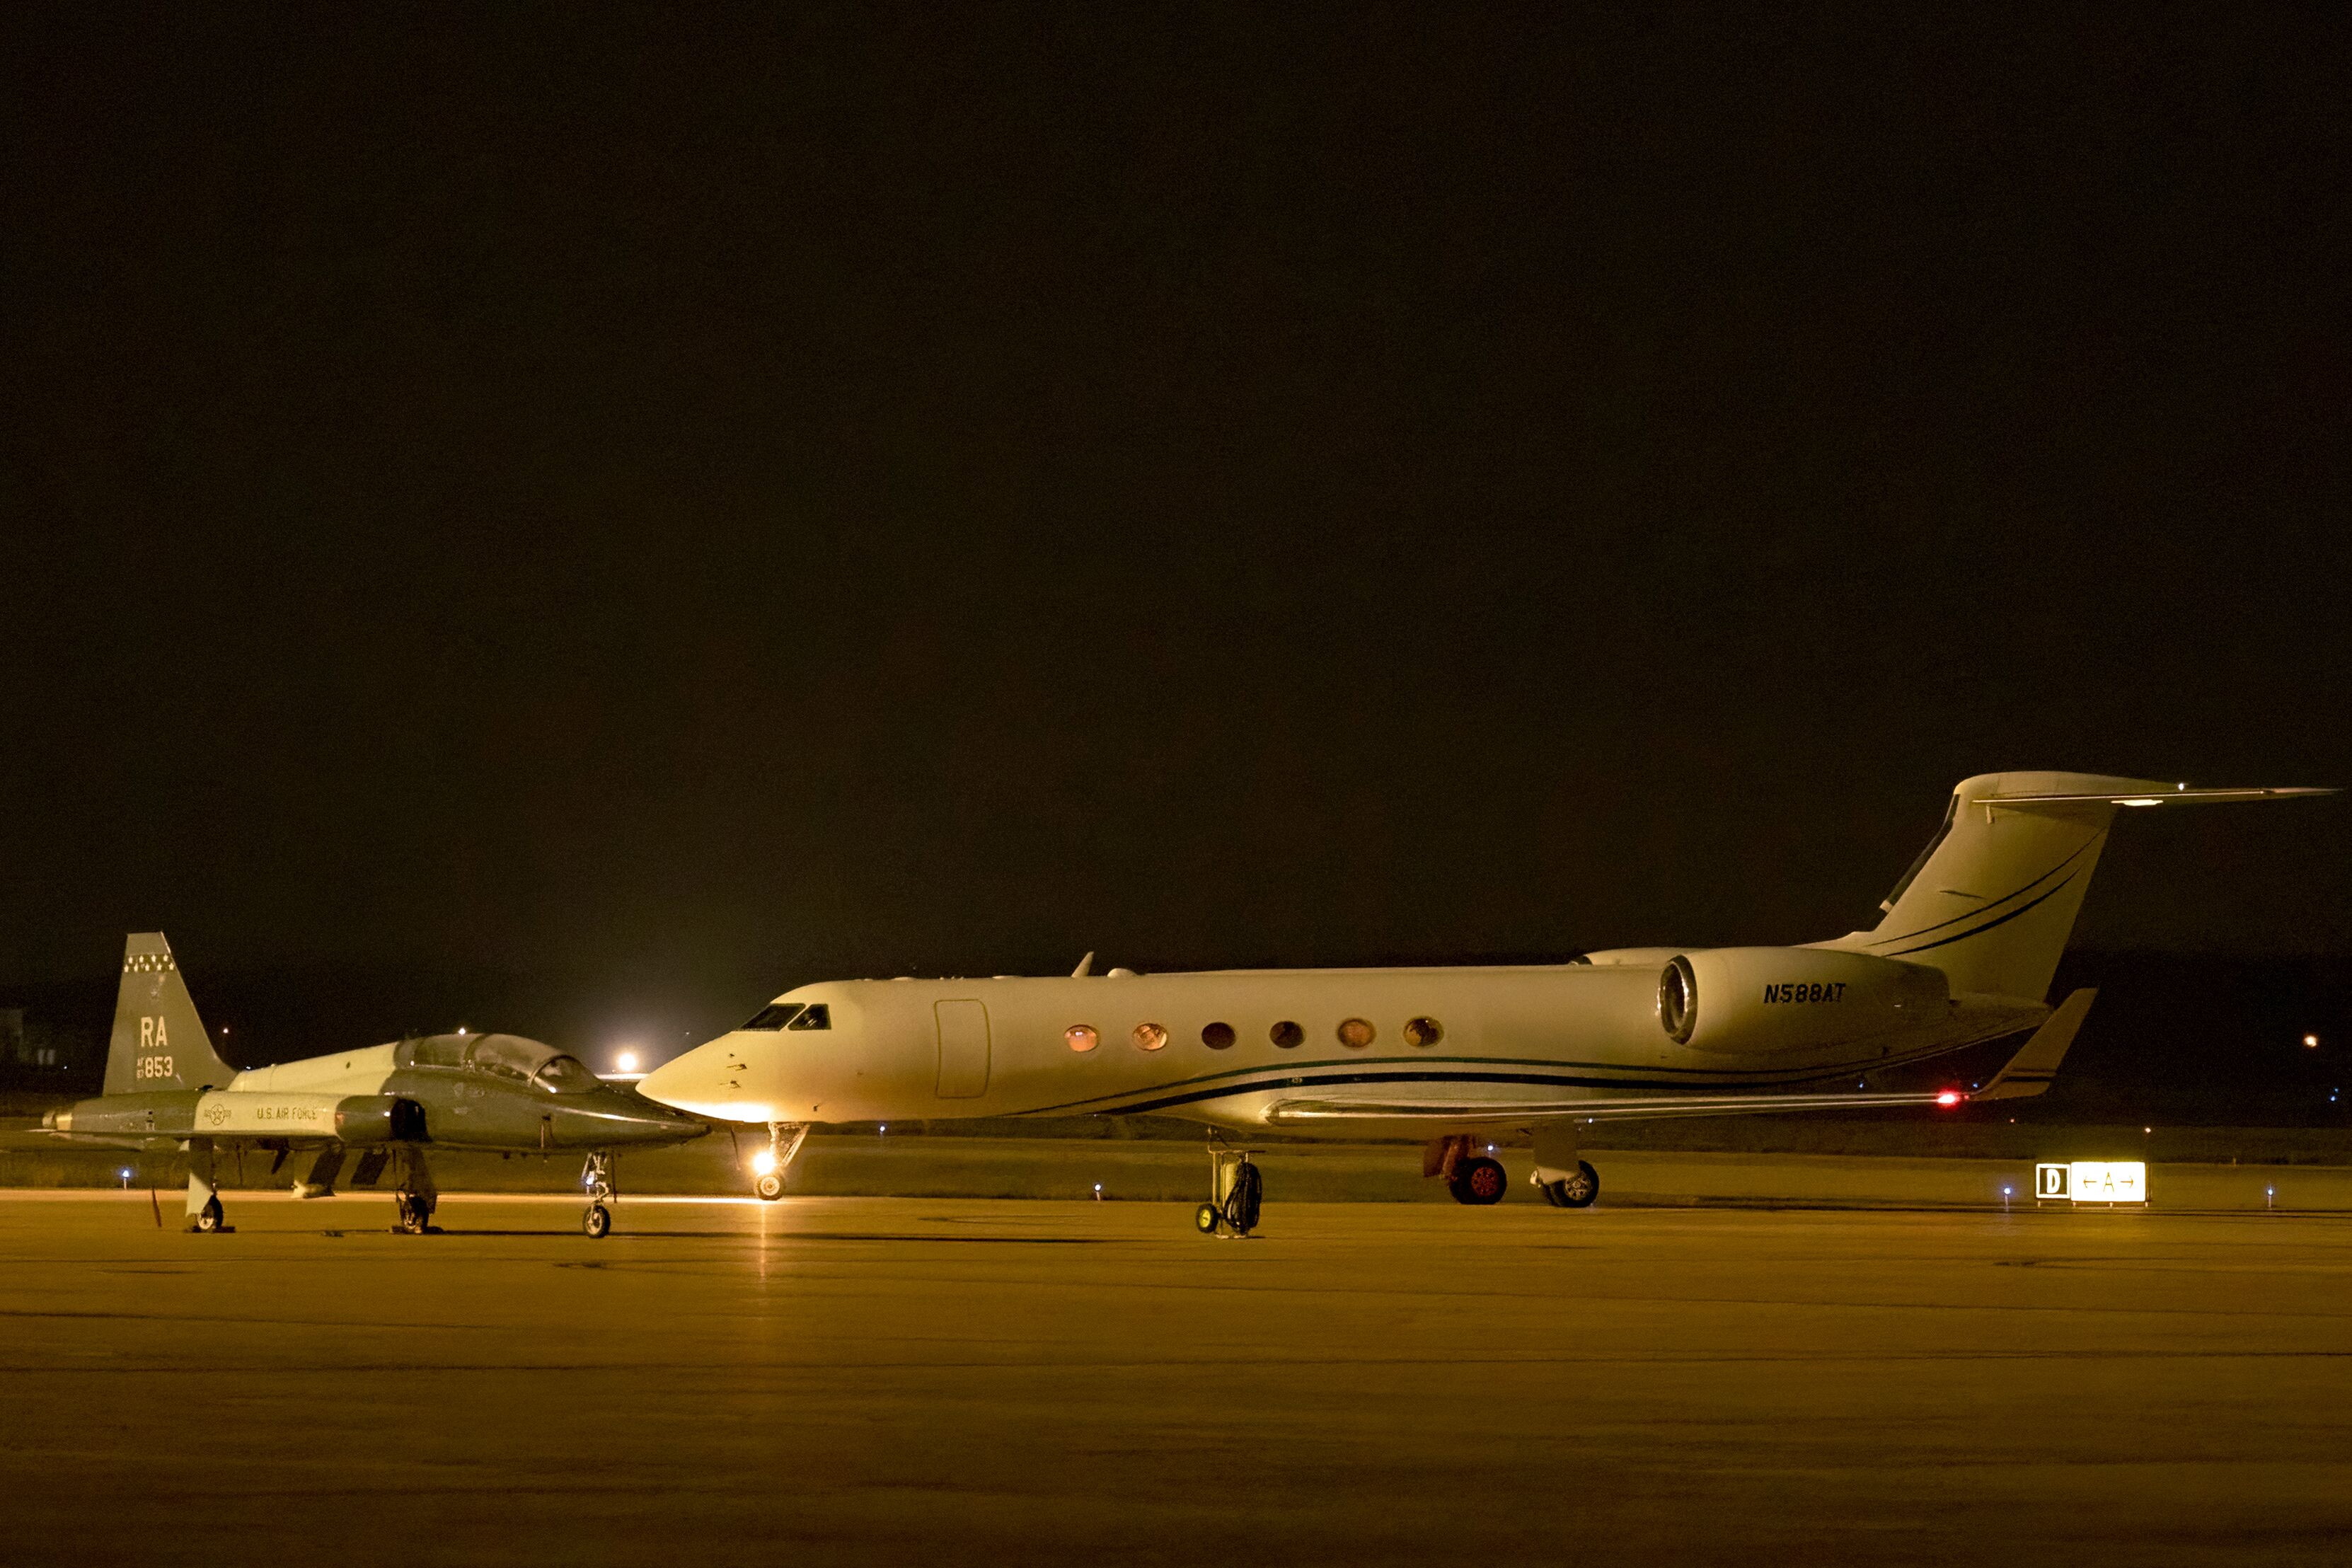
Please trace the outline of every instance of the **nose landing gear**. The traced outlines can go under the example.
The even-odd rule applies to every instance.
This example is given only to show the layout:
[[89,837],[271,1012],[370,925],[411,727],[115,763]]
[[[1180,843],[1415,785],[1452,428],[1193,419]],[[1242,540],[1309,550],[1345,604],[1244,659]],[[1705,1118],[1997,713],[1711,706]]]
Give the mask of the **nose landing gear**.
[[591,1239],[601,1239],[610,1233],[613,1217],[608,1205],[617,1199],[612,1154],[605,1150],[588,1153],[583,1168],[583,1183],[590,1200],[583,1217],[583,1231]]
[[775,1202],[784,1194],[788,1170],[808,1135],[809,1125],[770,1122],[770,1146],[753,1157],[753,1192],[763,1202]]

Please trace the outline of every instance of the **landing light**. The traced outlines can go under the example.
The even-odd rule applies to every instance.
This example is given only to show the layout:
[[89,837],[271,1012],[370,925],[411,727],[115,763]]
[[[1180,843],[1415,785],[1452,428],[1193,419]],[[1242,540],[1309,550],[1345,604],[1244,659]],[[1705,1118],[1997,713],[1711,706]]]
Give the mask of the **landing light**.
[[772,1151],[762,1150],[754,1153],[750,1162],[751,1167],[756,1174],[763,1176],[772,1173],[776,1167],[776,1157]]
[[615,1058],[617,1071],[625,1074],[634,1072],[637,1069],[638,1058],[634,1050],[622,1050]]
[[1958,1105],[1965,1097],[1958,1090],[1946,1090],[1938,1093],[1936,1098],[1937,1106],[1948,1108]]

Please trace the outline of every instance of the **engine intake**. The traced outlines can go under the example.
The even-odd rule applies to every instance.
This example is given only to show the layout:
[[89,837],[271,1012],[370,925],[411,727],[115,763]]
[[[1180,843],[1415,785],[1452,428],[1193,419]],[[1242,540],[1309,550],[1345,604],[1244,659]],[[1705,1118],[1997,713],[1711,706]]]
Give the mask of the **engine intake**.
[[1942,971],[1860,953],[1806,948],[1734,948],[1680,952],[1667,961],[1660,973],[1656,1010],[1662,1030],[1675,1043],[1710,1052],[1766,1054],[1823,1046],[1858,1044],[1906,1033],[1940,1020],[1948,1008],[1948,986]]
[[353,1144],[426,1142],[428,1137],[425,1107],[415,1100],[389,1095],[346,1098],[337,1103],[334,1115],[335,1133],[344,1142]]

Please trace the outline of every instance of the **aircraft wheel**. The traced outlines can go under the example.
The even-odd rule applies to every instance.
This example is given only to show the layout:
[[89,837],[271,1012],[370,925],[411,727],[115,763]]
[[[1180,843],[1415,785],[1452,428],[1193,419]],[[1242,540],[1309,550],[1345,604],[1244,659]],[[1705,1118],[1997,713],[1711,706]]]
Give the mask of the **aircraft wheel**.
[[1580,1161],[1576,1175],[1554,1182],[1539,1184],[1547,1201],[1555,1206],[1566,1208],[1582,1208],[1591,1206],[1598,1197],[1600,1181],[1596,1171],[1589,1163]]
[[754,1184],[755,1194],[761,1201],[773,1202],[779,1200],[783,1194],[785,1186],[783,1177],[775,1172],[758,1176]]
[[1196,1211],[1196,1227],[1202,1235],[1213,1235],[1218,1227],[1221,1216],[1216,1204],[1203,1202]]
[[609,1233],[612,1224],[611,1211],[600,1203],[590,1205],[583,1216],[583,1230],[590,1238],[601,1239]]
[[1499,1163],[1488,1157],[1477,1156],[1458,1164],[1449,1184],[1452,1194],[1460,1204],[1475,1206],[1490,1205],[1502,1200],[1507,1184],[1507,1172]]
[[209,1197],[195,1216],[194,1224],[196,1231],[206,1234],[217,1233],[225,1229],[225,1211],[217,1197]]

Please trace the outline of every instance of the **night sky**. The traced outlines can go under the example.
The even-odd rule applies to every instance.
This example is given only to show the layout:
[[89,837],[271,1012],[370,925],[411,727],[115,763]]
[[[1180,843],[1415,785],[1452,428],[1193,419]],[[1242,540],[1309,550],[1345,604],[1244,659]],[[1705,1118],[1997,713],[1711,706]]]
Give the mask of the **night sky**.
[[[2349,784],[2352,37],[2329,8],[2092,8],[2055,18],[1761,9],[1664,19],[1645,8],[772,7],[718,19],[649,8],[67,7],[17,9],[0,24],[0,985],[111,976],[126,930],[164,929],[194,976],[394,972],[436,978],[427,1018],[352,1003],[360,1037],[467,1020],[593,1045],[708,1034],[793,984],[861,975],[1066,972],[1085,950],[1138,968],[1557,959],[1594,945],[1818,940],[1865,924],[1967,773],[2049,766],[2222,784]],[[2337,803],[2135,816],[2116,839],[2077,936],[2084,945],[2251,953],[2352,952],[2352,807]]]

